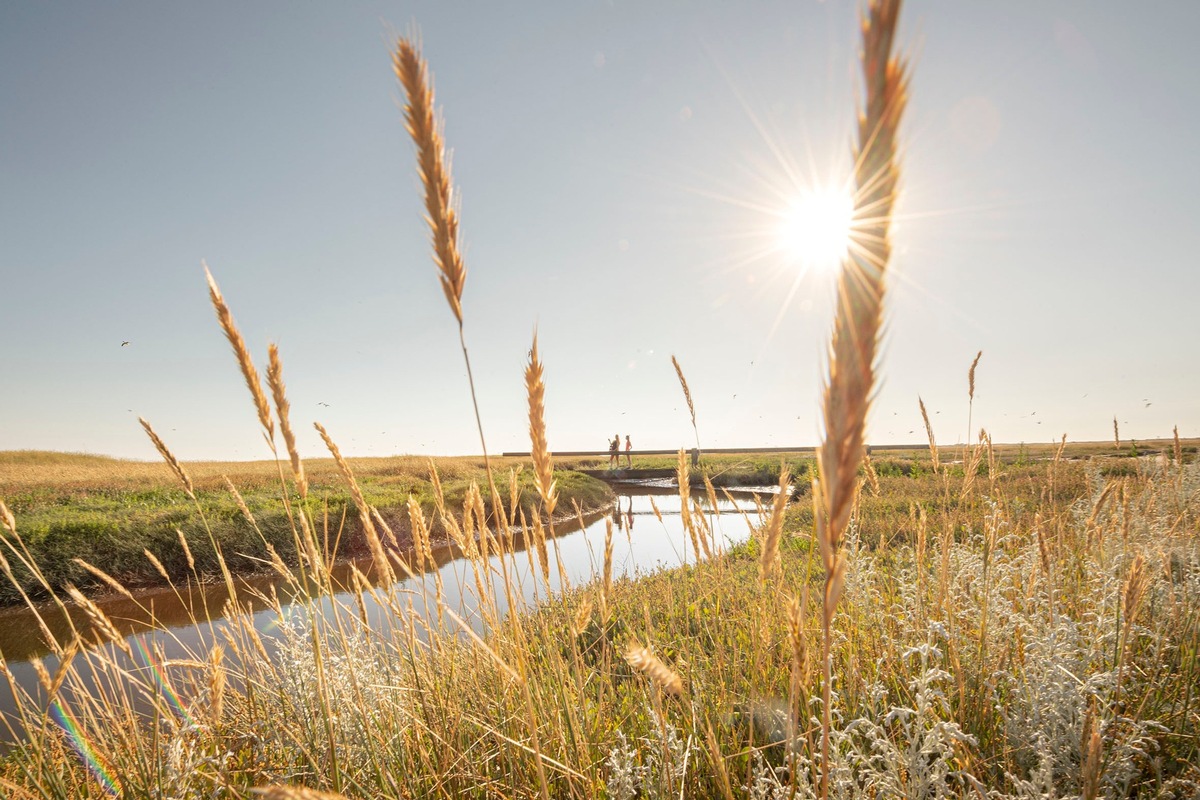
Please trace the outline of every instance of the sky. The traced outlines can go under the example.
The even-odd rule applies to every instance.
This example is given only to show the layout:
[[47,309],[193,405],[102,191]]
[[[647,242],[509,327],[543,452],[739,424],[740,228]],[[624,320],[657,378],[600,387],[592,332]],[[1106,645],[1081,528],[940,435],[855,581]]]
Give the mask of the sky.
[[[545,366],[547,427],[551,450],[604,449],[613,434],[630,435],[635,448],[691,447],[695,437],[670,356],[679,358],[694,399],[701,446],[812,446],[821,438],[818,400],[831,321],[833,274],[781,245],[780,219],[801,192],[846,181],[859,99],[857,3],[840,0],[776,2],[286,2],[0,3],[0,450],[45,449],[155,459],[136,418],[144,415],[182,460],[269,458],[249,397],[208,302],[202,262],[212,269],[261,368],[269,341],[279,345],[302,454],[325,455],[310,422],[321,421],[350,456],[480,453],[456,323],[439,289],[391,55],[396,35],[419,31],[451,148],[466,258],[465,330],[489,452],[529,449],[523,369],[535,328]],[[1112,439],[1115,415],[1123,440],[1200,435],[1200,270],[1200,80],[1200,4],[1051,0],[957,3],[908,0],[902,12],[900,47],[911,61],[911,97],[902,132],[902,191],[895,221],[885,337],[867,440],[876,445],[924,441],[918,398],[922,397],[940,444],[968,437],[968,365],[982,349],[970,422],[1000,442]]]

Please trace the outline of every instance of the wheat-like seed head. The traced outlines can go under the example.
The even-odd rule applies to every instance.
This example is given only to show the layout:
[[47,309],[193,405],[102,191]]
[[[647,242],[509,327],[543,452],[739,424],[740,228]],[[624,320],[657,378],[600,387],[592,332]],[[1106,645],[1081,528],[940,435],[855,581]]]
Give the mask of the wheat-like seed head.
[[405,117],[407,129],[417,148],[418,168],[425,191],[426,219],[431,229],[434,258],[440,273],[439,278],[445,296],[461,328],[463,321],[461,301],[465,282],[466,272],[459,246],[458,215],[455,206],[450,171],[446,159],[441,125],[434,108],[434,92],[426,64],[415,45],[404,39],[399,39],[394,59],[394,69],[406,93]]
[[572,625],[572,634],[577,637],[581,635],[587,628],[590,623],[593,609],[593,602],[591,596],[587,595],[583,600],[574,617]]
[[969,390],[969,400],[972,401],[975,393],[975,372],[982,355],[982,350],[980,350],[972,362],[968,372]]
[[1178,467],[1182,465],[1182,452],[1179,434],[1178,430],[1178,426],[1174,426],[1173,431],[1173,453],[1176,466]]
[[295,437],[291,427],[289,418],[290,404],[286,396],[286,389],[282,376],[282,367],[277,346],[273,342],[269,347],[268,383],[271,390],[282,435],[287,448],[297,489],[302,499],[307,498],[308,486],[303,464],[298,453]]
[[244,340],[234,320],[231,312],[206,264],[204,268],[209,288],[211,300],[220,325],[235,354],[245,382],[254,402],[260,423],[264,430],[269,445],[274,446],[274,422],[271,417],[269,405],[260,378]]
[[181,529],[175,528],[176,532],[188,564],[189,570],[194,571],[195,569],[195,561],[185,536]]
[[872,490],[873,494],[879,495],[881,491],[878,475],[874,468],[872,460],[868,453],[864,453],[863,462],[868,483]]
[[807,670],[807,641],[804,630],[804,623],[808,600],[808,587],[807,584],[803,586],[800,598],[793,596],[789,598],[787,605],[787,614],[788,636],[792,654],[792,663],[793,669],[798,676],[803,676]]
[[687,404],[693,428],[696,426],[696,417],[691,393],[687,382],[680,365],[676,357],[672,355],[671,360],[675,370]]
[[132,593],[122,584],[106,572],[99,568],[80,558],[73,558],[72,562],[83,568],[94,576],[98,578],[112,589],[130,600],[134,600]]
[[226,671],[224,665],[224,646],[218,643],[213,646],[209,654],[209,661],[207,665],[208,681],[208,709],[209,723],[214,726],[220,725],[223,713],[226,682]]
[[1113,423],[1114,441],[1116,448],[1120,449],[1120,444],[1119,427],[1117,418],[1114,414]]
[[112,642],[128,656],[132,658],[132,649],[129,644],[119,632],[108,616],[94,603],[79,591],[75,586],[69,584],[64,588],[69,597],[84,610],[86,615],[105,640]]
[[320,423],[313,423],[334,459],[343,478],[346,482],[358,511],[360,522],[363,528],[371,554],[386,582],[391,583],[394,579],[394,573],[384,551],[368,506],[363,496],[352,470],[341,454],[339,449],[326,430]]
[[771,516],[765,534],[760,555],[760,580],[764,585],[779,567],[779,547],[782,536],[784,515],[791,490],[790,475],[787,464],[781,466],[778,492],[773,499]]
[[15,518],[11,511],[3,501],[0,501],[0,523],[11,535],[16,536],[16,523]]
[[[883,312],[884,278],[890,255],[889,226],[899,179],[896,137],[906,99],[905,66],[891,53],[900,3],[896,0],[872,0],[862,23],[863,48],[861,57],[866,93],[866,110],[859,116],[855,166],[856,187],[851,252],[844,261],[838,281],[836,313],[829,351],[829,365],[822,406],[825,434],[818,453],[826,521],[817,528],[828,540],[821,549],[830,553],[838,546],[849,519],[855,491],[855,477],[863,453],[865,422],[875,384],[874,367]],[[832,575],[835,564],[831,556],[825,559],[827,571]]]
[[609,601],[611,596],[612,582],[613,527],[611,516],[605,518],[606,526],[604,556],[600,602],[601,623],[607,625],[611,612]]
[[648,649],[635,642],[630,645],[625,654],[624,658],[629,665],[647,677],[666,694],[673,696],[681,696],[683,692],[683,682],[681,677],[672,670]]
[[1135,624],[1143,597],[1147,586],[1147,577],[1145,573],[1145,561],[1143,555],[1138,554],[1130,568],[1125,584],[1123,595],[1123,612],[1126,626],[1129,627]]
[[148,549],[144,549],[144,554],[164,580],[170,582],[171,579],[165,568],[159,559]]
[[257,527],[257,524],[242,495],[232,482],[227,476],[222,476],[227,487],[234,498],[237,505],[244,519],[253,527]]
[[923,419],[929,442],[934,473],[939,472],[940,466],[939,453],[931,423],[923,400],[919,397],[919,405],[921,414]]
[[195,499],[194,488],[191,480],[180,463],[153,429],[149,422],[139,416],[139,422],[151,440],[157,450],[172,471],[181,482],[189,496]]
[[537,489],[543,501],[547,514],[553,515],[557,502],[556,484],[553,478],[553,469],[547,443],[545,425],[543,366],[538,356],[537,336],[535,332],[527,366],[525,370],[525,375],[529,412],[529,430],[531,442],[531,452]]

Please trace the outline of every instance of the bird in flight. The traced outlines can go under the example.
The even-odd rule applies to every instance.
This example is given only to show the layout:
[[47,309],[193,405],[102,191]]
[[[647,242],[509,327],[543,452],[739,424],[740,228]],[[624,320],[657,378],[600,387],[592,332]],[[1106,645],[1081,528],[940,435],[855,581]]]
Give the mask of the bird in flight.
[[325,407],[329,407],[329,404],[327,403],[322,402],[318,402],[318,405]]
[[121,347],[127,346],[132,343],[131,342],[127,340],[121,342]]

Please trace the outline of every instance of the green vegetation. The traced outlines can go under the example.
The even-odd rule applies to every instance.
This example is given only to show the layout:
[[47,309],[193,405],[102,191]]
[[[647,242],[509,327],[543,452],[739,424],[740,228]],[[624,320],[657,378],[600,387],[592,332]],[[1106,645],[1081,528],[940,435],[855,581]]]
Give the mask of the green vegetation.
[[[289,480],[281,489],[279,468],[272,462],[196,462],[183,465],[195,482],[199,513],[166,466],[90,455],[20,451],[0,453],[0,498],[12,509],[26,546],[52,587],[61,589],[70,583],[84,589],[103,585],[75,559],[99,566],[122,582],[134,586],[164,583],[161,575],[143,552],[153,552],[175,581],[191,574],[179,534],[186,537],[200,577],[221,574],[209,530],[233,572],[264,569],[268,543],[291,565],[296,561],[295,536],[281,497],[296,490]],[[367,502],[377,509],[397,535],[403,548],[411,541],[406,503],[412,495],[430,517],[436,508],[427,458],[350,459]],[[318,526],[321,541],[328,544],[327,559],[364,554],[366,545],[350,496],[331,459],[307,461],[309,492],[305,502],[292,497],[293,510],[301,505]],[[435,458],[446,502],[452,508],[461,509],[472,483],[487,483],[481,459],[469,458]],[[587,511],[610,503],[612,494],[604,483],[575,472],[564,472],[558,478],[565,511],[578,504]],[[517,475],[518,511],[531,518],[538,498],[526,465],[513,458],[497,463],[496,487],[508,505],[512,472]],[[45,596],[45,589],[21,562],[12,563],[16,584],[0,581],[0,603],[21,602],[18,586],[33,597]],[[247,519],[225,481],[225,475],[237,489],[254,520]],[[434,537],[444,540],[444,529],[438,525]]]

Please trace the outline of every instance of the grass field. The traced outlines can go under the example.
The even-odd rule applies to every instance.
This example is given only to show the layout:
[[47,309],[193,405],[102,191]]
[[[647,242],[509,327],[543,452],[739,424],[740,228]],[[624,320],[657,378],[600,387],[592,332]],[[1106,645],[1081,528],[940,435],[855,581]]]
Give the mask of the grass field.
[[[194,504],[167,465],[91,455],[25,451],[0,452],[0,496],[14,514],[27,547],[52,587],[104,588],[104,584],[74,559],[83,559],[131,585],[163,584],[162,575],[143,553],[149,548],[175,580],[184,580],[191,572],[179,535],[187,537],[200,576],[220,576],[217,554],[209,539],[210,530],[229,567],[235,571],[264,569],[267,542],[288,562],[295,564],[296,552],[291,520],[281,498],[296,489],[293,481],[280,484],[289,467],[271,462],[188,462],[183,465],[194,484],[198,504]],[[460,511],[472,483],[487,482],[481,458],[395,458],[348,459],[366,500],[389,522],[404,548],[411,544],[407,505],[411,495],[430,516],[437,505],[429,470],[432,464],[440,476],[445,504]],[[302,504],[319,527],[322,543],[338,544],[337,553],[326,553],[327,558],[365,553],[366,547],[350,494],[333,459],[313,459],[305,462],[309,493]],[[612,494],[602,482],[571,471],[558,478],[568,511],[576,501],[586,510],[608,504]],[[537,497],[526,462],[501,458],[496,465],[498,486],[507,503],[511,478],[516,473],[517,507],[532,515]],[[43,597],[47,591],[19,561],[13,565],[17,584],[33,597]],[[11,582],[0,582],[0,602],[21,602],[20,591]],[[229,485],[235,486],[254,522],[250,522]],[[445,537],[441,523],[435,525],[435,539]]]
[[[120,465],[102,459],[15,454],[4,468],[17,517],[0,505],[0,566],[21,589],[18,567],[56,603],[82,607],[97,639],[54,642],[54,657],[29,663],[39,686],[28,692],[0,659],[17,712],[8,720],[16,745],[0,765],[0,791],[11,798],[208,797],[331,800],[354,798],[873,798],[1029,800],[1200,796],[1200,474],[1194,441],[995,447],[985,430],[965,446],[865,454],[890,258],[889,226],[900,173],[897,135],[908,92],[908,67],[893,51],[899,2],[870,0],[861,31],[864,92],[855,148],[855,240],[840,275],[821,403],[823,442],[815,458],[788,459],[765,523],[744,546],[711,558],[715,537],[694,499],[685,455],[674,461],[692,560],[680,568],[613,581],[612,528],[593,581],[554,593],[553,521],[571,493],[572,472],[555,471],[546,438],[542,369],[535,338],[525,370],[532,458],[511,506],[524,508],[533,547],[514,553],[510,516],[486,511],[505,506],[507,462],[448,462],[440,480],[423,484],[424,464],[346,461],[326,435],[332,462],[303,462],[296,453],[274,348],[266,390],[212,277],[211,298],[267,439],[279,447],[280,464],[236,467],[248,494],[244,509],[218,479],[231,465],[181,465],[146,425],[167,466]],[[229,585],[228,626],[209,647],[168,659],[160,646],[126,643],[100,609],[74,587],[60,593],[25,545],[46,536],[37,519],[78,501],[108,520],[136,506],[209,538],[214,568]],[[426,66],[411,40],[399,41],[396,56],[441,286],[456,323],[470,381],[462,299],[466,273],[458,242],[457,210]],[[208,519],[240,516],[250,532],[275,519],[295,562],[272,561],[301,602],[286,613],[275,595],[254,598],[278,635],[272,655],[230,578],[234,548],[220,548]],[[461,546],[466,591],[476,596],[479,619],[464,620],[439,581],[427,595],[402,591],[396,578],[428,561],[433,523]],[[377,579],[356,572],[346,599],[332,599],[324,522],[344,516],[357,518]],[[514,614],[513,559],[528,559],[541,603]],[[403,556],[376,504],[403,504],[415,547]],[[781,459],[708,462],[702,470],[767,476]],[[676,372],[695,428],[694,399],[677,361]],[[93,480],[112,481],[112,497],[85,488]],[[67,560],[86,539],[82,532],[54,560]],[[120,579],[98,574],[109,590],[126,591]],[[970,367],[967,403],[973,402],[977,359]]]

